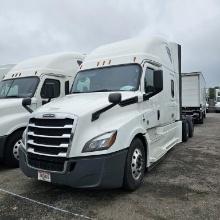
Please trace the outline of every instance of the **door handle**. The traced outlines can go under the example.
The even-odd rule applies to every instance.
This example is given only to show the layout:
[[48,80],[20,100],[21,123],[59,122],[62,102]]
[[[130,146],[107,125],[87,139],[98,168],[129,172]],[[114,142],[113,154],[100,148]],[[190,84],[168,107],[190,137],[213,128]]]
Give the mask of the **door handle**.
[[160,110],[157,110],[157,118],[159,121],[160,117]]

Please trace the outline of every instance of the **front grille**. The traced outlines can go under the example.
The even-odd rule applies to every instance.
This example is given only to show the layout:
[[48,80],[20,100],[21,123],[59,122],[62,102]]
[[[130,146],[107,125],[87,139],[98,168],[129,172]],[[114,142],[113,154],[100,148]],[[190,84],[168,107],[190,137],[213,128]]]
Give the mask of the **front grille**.
[[52,158],[47,156],[43,156],[30,153],[29,152],[27,156],[28,160],[28,164],[33,167],[36,168],[44,170],[52,171],[61,172],[64,170],[65,158]]
[[30,121],[30,123],[32,123],[36,125],[37,126],[47,126],[56,127],[56,126],[60,127],[64,127],[66,125],[72,125],[73,123],[73,119],[68,118],[62,119],[45,119],[31,118]]
[[74,119],[68,118],[61,118],[63,119],[55,118],[50,118],[52,119],[44,118],[39,118],[41,119],[35,118],[31,118],[28,125],[27,136],[27,151],[31,153],[46,155],[50,156],[65,157],[67,156],[68,147],[71,139],[71,135],[74,121]]

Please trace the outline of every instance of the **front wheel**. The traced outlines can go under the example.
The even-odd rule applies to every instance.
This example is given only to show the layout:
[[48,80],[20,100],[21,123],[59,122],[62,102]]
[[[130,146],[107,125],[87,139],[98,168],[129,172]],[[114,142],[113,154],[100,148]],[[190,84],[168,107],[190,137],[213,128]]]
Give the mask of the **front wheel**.
[[132,141],[128,151],[128,153],[126,161],[124,177],[124,188],[131,191],[136,190],[142,183],[145,171],[146,161],[145,148],[141,140],[137,138]]
[[10,136],[6,144],[5,154],[4,155],[4,162],[7,166],[12,167],[18,167],[19,163],[19,155],[18,153],[19,147],[21,143],[22,135],[23,131],[18,131],[16,132]]

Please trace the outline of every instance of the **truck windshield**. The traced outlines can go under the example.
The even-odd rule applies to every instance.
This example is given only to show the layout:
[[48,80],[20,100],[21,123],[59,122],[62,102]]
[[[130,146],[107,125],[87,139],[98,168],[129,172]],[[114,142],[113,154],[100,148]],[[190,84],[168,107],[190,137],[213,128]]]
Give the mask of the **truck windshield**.
[[19,98],[32,97],[34,94],[36,89],[39,82],[39,78],[37,77],[26,77],[22,78],[19,78],[4,80],[0,82],[0,98]]
[[97,92],[120,91],[134,91],[138,90],[140,82],[141,72],[141,68],[139,65],[135,64],[127,64],[129,65],[114,66],[101,68],[82,71],[79,72],[76,77],[73,84],[72,88],[71,93],[87,93]]

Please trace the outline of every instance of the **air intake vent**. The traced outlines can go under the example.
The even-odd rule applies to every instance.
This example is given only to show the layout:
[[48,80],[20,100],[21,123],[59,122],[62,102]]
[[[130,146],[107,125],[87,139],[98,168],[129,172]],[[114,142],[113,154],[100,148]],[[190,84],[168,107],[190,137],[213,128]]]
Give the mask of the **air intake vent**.
[[[44,118],[31,118],[28,125],[27,134],[27,149],[28,155],[31,155],[31,157],[28,156],[29,165],[33,167],[40,168],[45,167],[46,170],[52,170],[54,165],[55,166],[53,162],[55,158],[63,159],[65,160],[67,156],[68,149],[71,139],[72,132],[74,121],[74,119],[70,118],[50,118],[52,119]],[[40,159],[37,163],[38,158],[44,156],[44,160]],[[46,159],[48,158],[52,158],[52,161]],[[59,162],[56,166],[61,166]],[[59,170],[62,168],[57,168],[54,170]]]

